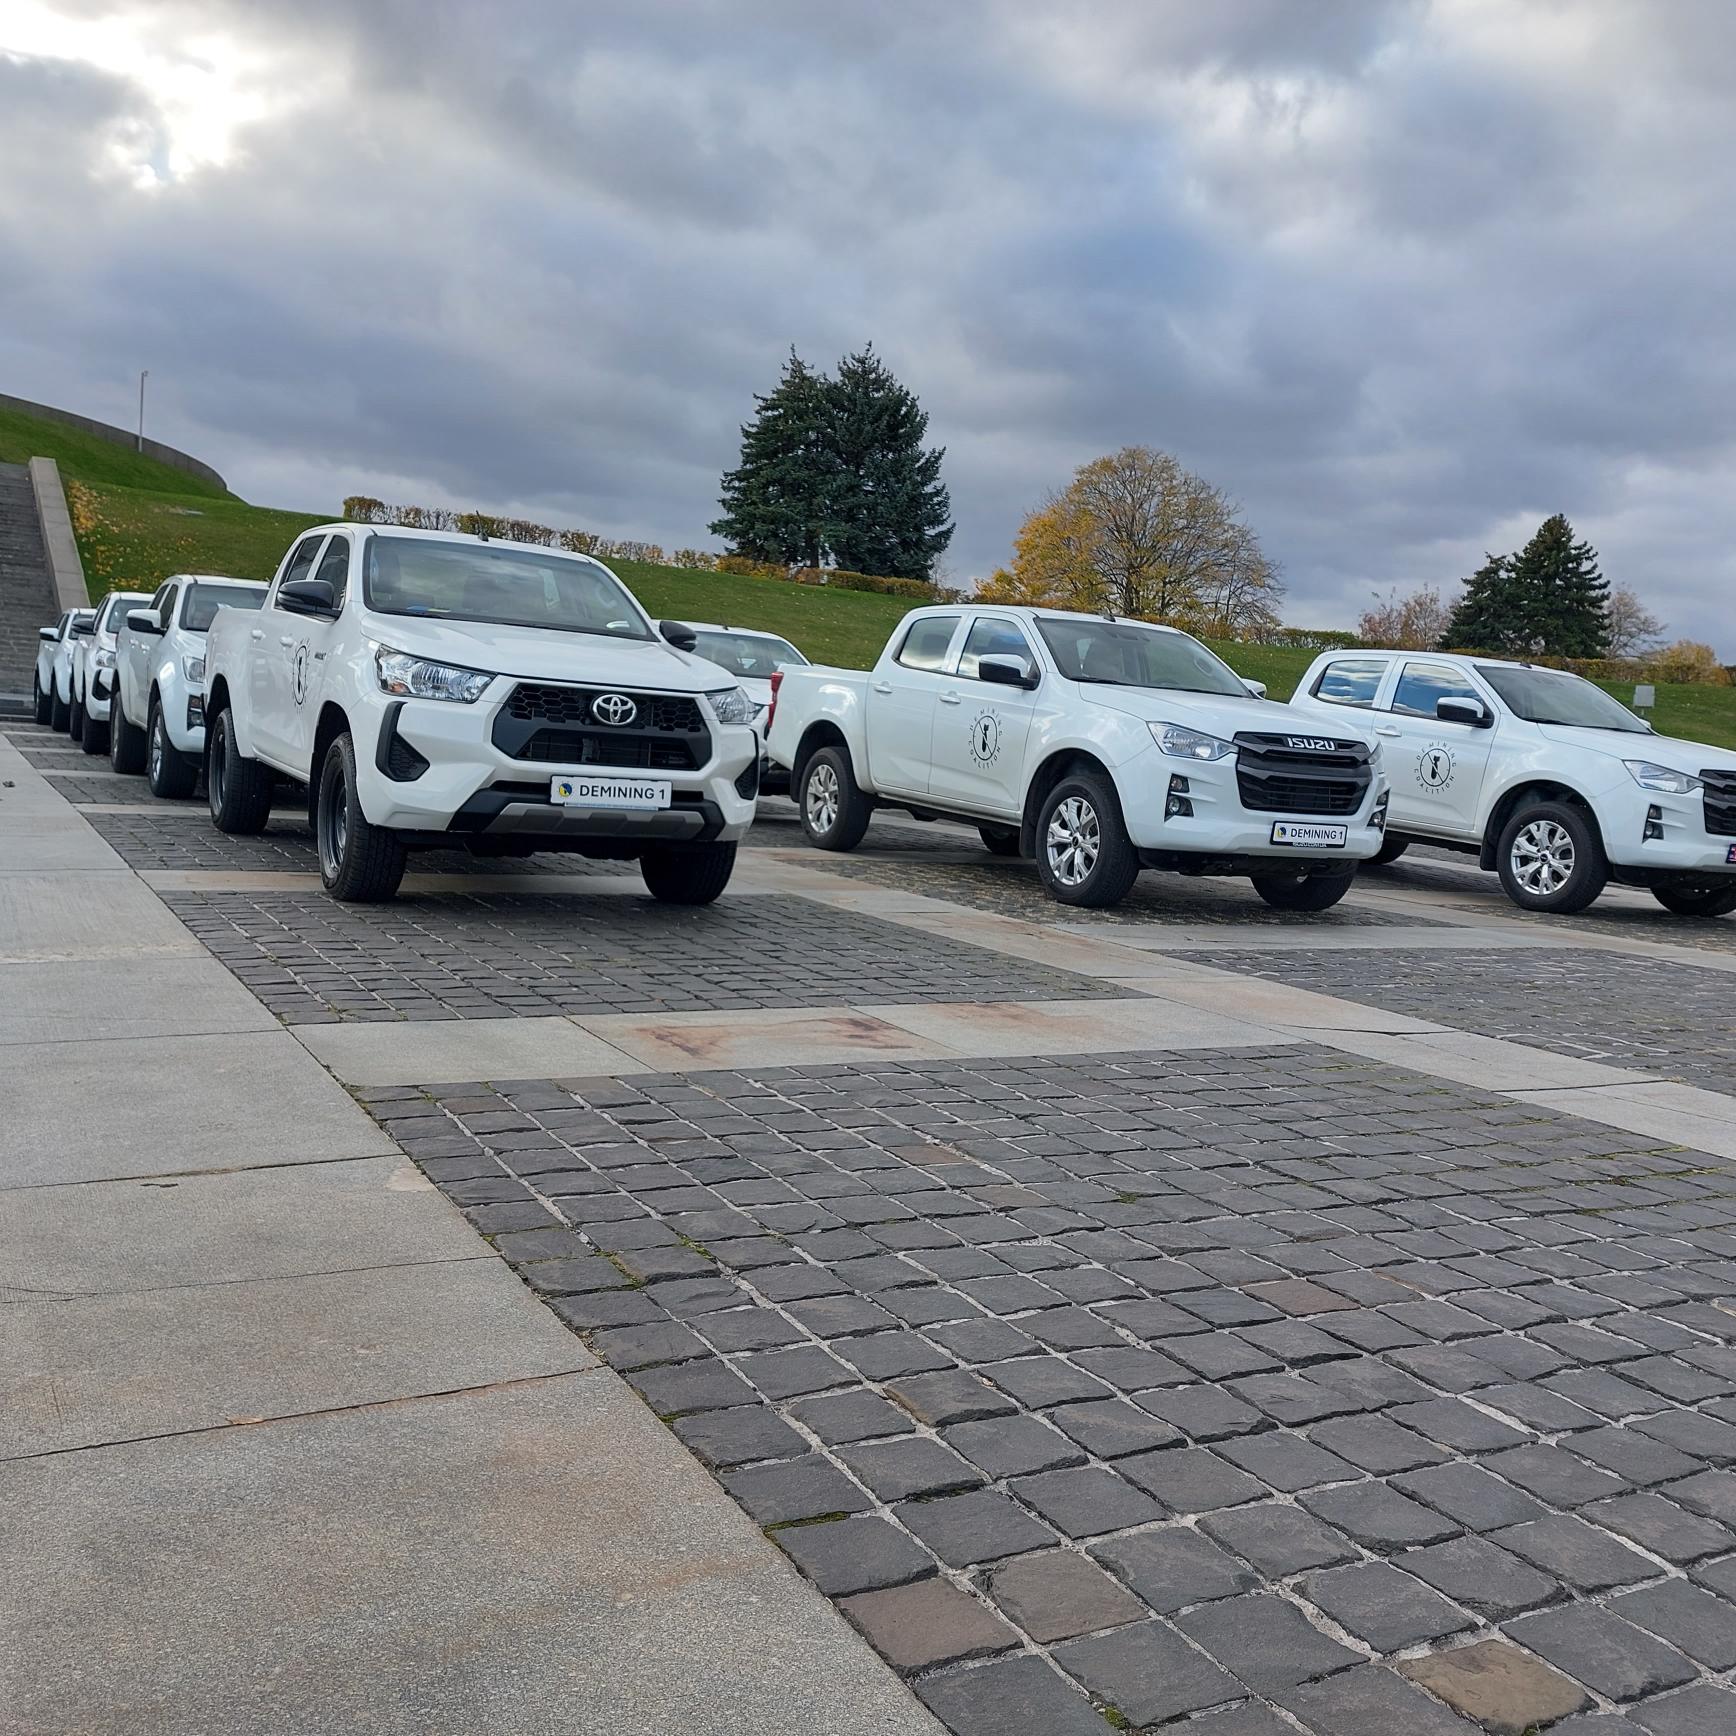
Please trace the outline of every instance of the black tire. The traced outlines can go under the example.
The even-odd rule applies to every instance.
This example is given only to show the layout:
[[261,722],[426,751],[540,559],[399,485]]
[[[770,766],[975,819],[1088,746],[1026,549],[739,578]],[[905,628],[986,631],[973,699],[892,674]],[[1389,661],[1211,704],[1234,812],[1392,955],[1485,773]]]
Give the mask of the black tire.
[[1607,863],[1596,827],[1586,811],[1568,802],[1540,802],[1520,808],[1505,824],[1498,844],[1496,866],[1504,889],[1513,903],[1524,910],[1552,913],[1573,913],[1586,908],[1599,897],[1608,881]]
[[1651,889],[1653,896],[1664,909],[1676,915],[1703,917],[1718,917],[1736,911],[1736,882],[1727,881],[1723,884],[1694,886],[1656,886]]
[[1036,837],[1038,873],[1051,897],[1064,904],[1086,908],[1103,908],[1119,903],[1130,890],[1140,870],[1137,854],[1127,833],[1113,786],[1103,773],[1083,772],[1063,778],[1048,795],[1039,818]]
[[343,902],[374,903],[391,901],[398,891],[407,863],[407,849],[398,833],[367,821],[362,809],[357,788],[356,761],[352,739],[346,731],[331,742],[321,768],[315,804],[315,835],[323,885],[331,896]]
[[[194,758],[177,750],[168,736],[160,701],[153,695],[150,707],[146,738],[146,765],[148,782],[153,795],[167,799],[185,799],[193,794],[197,784],[199,765]],[[266,807],[269,812],[269,790]]]
[[52,718],[52,692],[43,690],[38,673],[33,675],[33,712],[34,722],[39,725],[50,725]]
[[1268,906],[1285,911],[1316,912],[1330,908],[1342,900],[1354,882],[1355,870],[1312,873],[1263,874],[1250,877],[1255,891]]
[[804,832],[816,847],[831,851],[852,851],[862,840],[872,815],[872,803],[855,780],[847,751],[841,747],[825,747],[814,754],[803,766],[798,794],[798,807]]
[[73,742],[82,744],[85,722],[85,713],[82,701],[75,695],[71,704],[67,729],[67,733]]
[[70,723],[70,704],[60,698],[57,686],[51,692],[51,711],[49,720],[51,728],[58,732],[67,733]]
[[109,754],[111,770],[126,775],[137,775],[146,768],[146,732],[133,724],[125,717],[118,686],[111,702]]
[[711,843],[646,849],[640,860],[640,872],[651,895],[659,901],[692,906],[710,904],[722,894],[731,878],[737,851],[736,843]]
[[1020,834],[1018,828],[980,823],[978,827],[979,836],[985,848],[992,854],[1003,857],[1017,857],[1020,852]]
[[1410,839],[1403,837],[1396,837],[1388,834],[1377,853],[1364,865],[1371,866],[1385,866],[1397,860],[1404,855],[1410,846]]
[[225,706],[208,725],[206,760],[209,808],[214,826],[230,835],[256,835],[264,830],[269,819],[273,787],[272,773],[262,763],[242,756],[235,742],[230,710]]
[[[81,746],[85,755],[106,757],[109,751],[110,721],[94,719],[86,712],[81,740]],[[111,699],[111,715],[113,705]]]

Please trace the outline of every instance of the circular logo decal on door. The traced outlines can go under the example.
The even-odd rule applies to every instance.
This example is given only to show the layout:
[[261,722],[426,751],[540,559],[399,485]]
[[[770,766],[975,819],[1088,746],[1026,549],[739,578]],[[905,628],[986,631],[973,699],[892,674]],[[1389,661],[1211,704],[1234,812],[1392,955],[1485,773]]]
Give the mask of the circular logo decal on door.
[[308,644],[304,641],[296,649],[293,664],[293,698],[298,707],[305,702],[309,684],[310,656]]
[[1001,743],[999,718],[992,712],[985,711],[977,716],[971,724],[970,749],[973,760],[980,765],[988,766],[998,759]]
[[1437,792],[1446,790],[1454,779],[1455,759],[1451,749],[1444,744],[1431,744],[1423,749],[1419,755],[1416,768],[1416,775],[1420,786],[1426,791]]

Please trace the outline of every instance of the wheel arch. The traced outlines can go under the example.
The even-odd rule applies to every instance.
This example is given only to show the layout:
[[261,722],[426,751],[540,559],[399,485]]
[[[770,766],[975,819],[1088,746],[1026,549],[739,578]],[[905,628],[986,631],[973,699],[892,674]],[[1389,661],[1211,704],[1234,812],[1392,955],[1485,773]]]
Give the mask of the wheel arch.
[[1515,814],[1524,808],[1548,802],[1568,803],[1581,810],[1598,839],[1600,848],[1606,847],[1598,817],[1592,802],[1575,787],[1557,780],[1539,778],[1524,781],[1503,792],[1492,806],[1483,834],[1478,865],[1485,870],[1495,870],[1500,836]]
[[792,795],[799,796],[800,785],[807,763],[824,748],[836,747],[842,750],[859,786],[861,781],[854,763],[854,756],[847,737],[841,727],[834,721],[824,718],[814,721],[807,726],[798,743],[790,773]]
[[1096,755],[1082,748],[1068,747],[1056,750],[1043,760],[1034,771],[1027,787],[1019,831],[1021,854],[1027,857],[1035,856],[1037,827],[1043,807],[1049,795],[1064,778],[1076,772],[1090,771],[1102,774],[1114,787],[1114,777],[1108,766]]
[[317,828],[317,793],[326,754],[335,738],[345,733],[353,733],[348,715],[337,701],[328,698],[321,706],[314,733],[306,787],[309,828]]

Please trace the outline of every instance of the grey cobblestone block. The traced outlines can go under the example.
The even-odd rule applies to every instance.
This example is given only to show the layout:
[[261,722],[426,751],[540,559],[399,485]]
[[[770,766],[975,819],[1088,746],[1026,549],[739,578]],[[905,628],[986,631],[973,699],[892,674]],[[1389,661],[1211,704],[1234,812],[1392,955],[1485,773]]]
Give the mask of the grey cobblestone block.
[[1693,1680],[1695,1668],[1677,1651],[1606,1610],[1583,1603],[1520,1617],[1506,1624],[1506,1632],[1518,1642],[1596,1692],[1618,1702],[1635,1700]]
[[920,1421],[934,1427],[1013,1413],[1018,1407],[976,1375],[962,1369],[906,1377],[888,1383],[886,1391]]
[[1086,1455],[1074,1442],[1032,1416],[1008,1416],[958,1424],[942,1431],[943,1439],[991,1477],[1011,1477],[1082,1463]]
[[792,1525],[773,1530],[772,1537],[824,1593],[837,1597],[901,1585],[934,1575],[934,1560],[905,1532],[881,1517],[862,1515],[810,1525]]
[[1227,1441],[1214,1449],[1224,1458],[1271,1488],[1289,1493],[1331,1482],[1355,1480],[1360,1474],[1357,1468],[1317,1445],[1294,1434],[1271,1432]]
[[904,1586],[861,1594],[843,1601],[841,1609],[895,1669],[907,1674],[945,1664],[1007,1651],[1018,1644],[1018,1635],[977,1599],[940,1579],[928,1579]]
[[1060,1667],[1121,1713],[1134,1726],[1141,1727],[1239,1699],[1244,1693],[1233,1677],[1189,1646],[1171,1629],[1160,1622],[1150,1621],[1056,1646],[1052,1654]]
[[1013,1494],[1066,1536],[1075,1539],[1094,1537],[1157,1520],[1164,1512],[1158,1503],[1106,1468],[1082,1468],[1050,1471],[1017,1480],[1010,1485]]
[[1175,1625],[1250,1688],[1265,1694],[1323,1676],[1361,1661],[1361,1656],[1313,1626],[1297,1606],[1275,1595],[1253,1595],[1214,1602],[1176,1616]]
[[1140,1406],[1180,1430],[1195,1442],[1209,1443],[1227,1439],[1271,1426],[1267,1418],[1257,1409],[1214,1387],[1194,1386],[1162,1389],[1137,1395]]
[[1397,1549],[1441,1541],[1460,1532],[1461,1527],[1385,1484],[1374,1481],[1305,1492],[1298,1497],[1300,1504],[1324,1523],[1335,1526],[1372,1551],[1387,1553]]
[[1015,1558],[992,1570],[986,1583],[993,1601],[1024,1631],[1043,1645],[1109,1628],[1146,1616],[1146,1607],[1093,1562],[1071,1551],[1057,1550]]
[[1715,1469],[1661,1487],[1658,1492],[1695,1512],[1729,1526],[1736,1527],[1736,1473]]
[[725,1473],[721,1479],[732,1496],[762,1525],[781,1524],[830,1514],[859,1512],[871,1505],[861,1489],[826,1460],[812,1453],[804,1457],[773,1464],[754,1466]]
[[1181,1439],[1179,1432],[1131,1403],[1119,1399],[1076,1403],[1056,1407],[1048,1414],[1055,1427],[1097,1457],[1109,1460],[1174,1444]]
[[721,1409],[752,1404],[757,1396],[751,1387],[718,1358],[708,1358],[701,1360],[634,1370],[626,1378],[659,1416],[676,1417],[692,1412]]
[[1111,1396],[1112,1389],[1059,1356],[1043,1355],[987,1365],[982,1371],[987,1378],[1024,1408],[1036,1409]]
[[1307,1432],[1310,1439],[1333,1454],[1371,1474],[1381,1476],[1440,1463],[1447,1457],[1446,1451],[1413,1430],[1407,1429],[1378,1414],[1330,1420],[1311,1427]]
[[1198,1514],[1254,1500],[1268,1492],[1255,1478],[1203,1448],[1169,1448],[1119,1461],[1120,1473],[1156,1499],[1169,1511],[1179,1514]]
[[940,1443],[926,1438],[878,1441],[838,1447],[837,1456],[880,1500],[890,1503],[914,1497],[957,1491],[978,1486],[985,1480],[979,1470]]
[[1356,1557],[1356,1549],[1344,1535],[1296,1507],[1269,1502],[1209,1515],[1200,1524],[1212,1538],[1252,1563],[1257,1570],[1273,1578],[1282,1578],[1308,1569],[1331,1566]]
[[1043,1732],[1043,1736],[1107,1736],[1110,1726],[1099,1716],[1083,1692],[1071,1685],[1041,1658],[1025,1655],[969,1669],[931,1675],[915,1683],[916,1694],[954,1736],[1009,1736],[1013,1732]]
[[1054,1545],[1055,1534],[998,1491],[982,1490],[928,1500],[907,1502],[894,1509],[897,1519],[949,1566],[958,1568],[987,1563]]
[[1279,1691],[1271,1696],[1320,1736],[1401,1736],[1477,1736],[1478,1726],[1462,1718],[1382,1665],[1364,1665],[1322,1680]]
[[1721,1672],[1736,1667],[1736,1608],[1718,1597],[1676,1578],[1614,1597],[1607,1606],[1612,1613],[1665,1640],[1708,1669]]
[[1255,1589],[1259,1579],[1241,1563],[1194,1530],[1179,1526],[1144,1531],[1091,1544],[1089,1550],[1158,1613],[1168,1614],[1193,1604],[1234,1596]]
[[1654,1577],[1658,1569],[1642,1555],[1614,1537],[1575,1516],[1554,1514],[1492,1533],[1491,1540],[1580,1591],[1593,1592]]
[[889,1436],[907,1435],[914,1431],[916,1425],[907,1413],[864,1387],[839,1393],[831,1393],[800,1400],[789,1406],[789,1414],[829,1446]]
[[1394,1556],[1395,1564],[1433,1587],[1455,1603],[1489,1620],[1499,1620],[1558,1601],[1565,1594],[1558,1580],[1482,1538],[1469,1535]]
[[678,1417],[672,1425],[675,1433],[706,1465],[718,1470],[761,1460],[791,1457],[806,1448],[801,1436],[766,1405],[749,1405],[736,1408],[699,1412]]
[[1456,1462],[1391,1477],[1391,1487],[1440,1511],[1469,1531],[1486,1532],[1545,1516],[1547,1510],[1535,1498],[1499,1478],[1479,1464]]
[[1630,1484],[1644,1486],[1671,1480],[1696,1473],[1704,1467],[1685,1453],[1630,1428],[1605,1426],[1579,1436],[1570,1443],[1573,1452],[1625,1479]]
[[1434,1589],[1383,1561],[1339,1568],[1309,1576],[1301,1586],[1308,1599],[1340,1625],[1380,1653],[1391,1653],[1419,1643],[1440,1640],[1476,1624],[1474,1619]]
[[1736,1727],[1736,1691],[1726,1687],[1702,1684],[1631,1709],[1633,1723],[1652,1736],[1723,1736]]
[[1654,1554],[1679,1565],[1736,1549],[1736,1534],[1721,1525],[1691,1513],[1658,1494],[1648,1491],[1597,1503],[1582,1510],[1584,1519],[1629,1539]]

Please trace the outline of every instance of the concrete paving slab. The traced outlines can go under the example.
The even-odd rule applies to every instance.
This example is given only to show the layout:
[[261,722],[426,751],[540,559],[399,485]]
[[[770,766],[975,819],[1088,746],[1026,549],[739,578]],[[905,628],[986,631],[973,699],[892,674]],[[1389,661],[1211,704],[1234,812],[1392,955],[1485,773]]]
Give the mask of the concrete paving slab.
[[713,1014],[675,1014],[652,1018],[629,1014],[585,1016],[573,1022],[655,1071],[792,1065],[860,1059],[937,1059],[957,1053],[939,1041],[927,1040],[857,1009],[843,1007],[836,1009],[785,1009]]
[[[124,864],[111,847],[55,794],[47,791],[34,801],[21,804],[12,799],[0,806],[5,845],[0,857],[0,883],[15,876],[26,876],[124,872]],[[0,792],[11,799],[17,792]]]
[[[1140,974],[1198,975],[1201,967],[1184,961],[1153,962],[1140,947],[1122,944],[1119,929],[1114,941],[1097,934],[1045,927],[1018,919],[961,909],[932,900],[903,909],[875,909],[872,914],[920,932],[950,937],[1013,957],[1086,976],[1116,978]],[[1171,947],[1181,944],[1172,938]]]
[[1429,1021],[1262,978],[1241,976],[1225,971],[1197,981],[1166,980],[1159,991],[1166,1000],[1188,1004],[1214,1013],[1250,1019],[1302,1032],[1326,1029],[1404,1033],[1440,1032],[1448,1028]]
[[225,1035],[20,1044],[0,1048],[0,1188],[396,1154],[395,1148],[286,1030]]
[[190,1176],[172,1182],[128,1180],[0,1191],[0,1302],[133,1293],[173,1286],[230,1284],[238,1281],[457,1259],[494,1259],[490,1249],[407,1158],[386,1158]]
[[1563,1114],[1569,1114],[1725,1158],[1736,1158],[1736,1103],[1722,1094],[1673,1083],[1525,1091],[1512,1093],[1520,1100]]
[[862,1009],[876,1018],[944,1044],[956,1056],[1007,1057],[1029,1055],[1129,1052],[1142,1050],[1258,1046],[1293,1040],[1269,1027],[1215,1014],[1173,1001],[1145,997],[1123,1001],[1046,1001],[874,1007]]
[[[1517,926],[1446,928],[1432,924],[1428,927],[1372,926],[1338,928],[1246,924],[1216,924],[1187,931],[1134,931],[1136,937],[1123,944],[1158,950],[1169,948],[1196,953],[1218,950],[1307,951],[1364,951],[1372,949],[1449,950],[1578,945],[1579,937],[1558,933],[1540,941],[1534,931]],[[1069,924],[1065,932],[1095,932]]]
[[24,963],[0,961],[0,1045],[170,1035],[191,1035],[279,1029],[276,1019],[221,965],[209,955],[185,956],[178,950],[140,955],[135,950],[106,958],[85,957]]
[[104,1736],[473,1736],[939,1736],[939,1726],[614,1375],[604,1372],[0,1466],[0,1552],[13,1567],[0,1582],[0,1698],[13,1729]]
[[603,1076],[644,1069],[644,1063],[562,1016],[489,1020],[428,1020],[300,1026],[295,1037],[342,1081],[359,1087],[553,1076]]
[[495,1258],[454,1261],[10,1305],[0,1326],[0,1458],[18,1457],[416,1396],[589,1367],[594,1359]]
[[1512,1093],[1548,1088],[1590,1087],[1644,1083],[1656,1076],[1562,1056],[1529,1046],[1462,1032],[1446,1030],[1412,1034],[1326,1029],[1315,1032],[1315,1041],[1369,1058],[1486,1089]]
[[124,871],[105,878],[99,890],[83,875],[11,872],[0,876],[0,961],[13,962],[35,959],[104,958],[175,953],[197,957],[205,952],[196,939],[136,877]]

